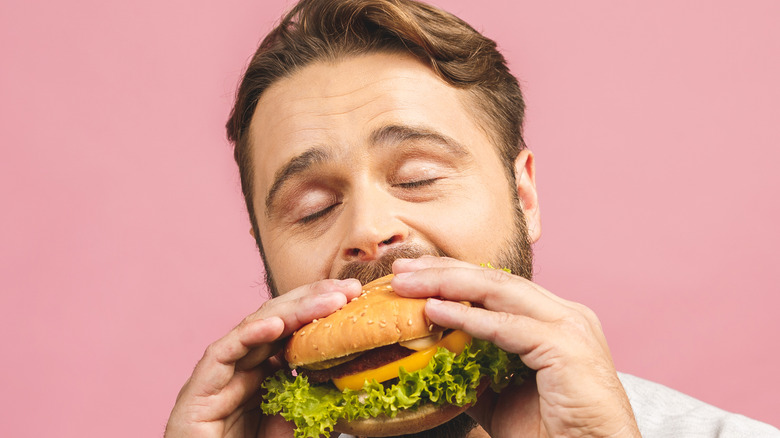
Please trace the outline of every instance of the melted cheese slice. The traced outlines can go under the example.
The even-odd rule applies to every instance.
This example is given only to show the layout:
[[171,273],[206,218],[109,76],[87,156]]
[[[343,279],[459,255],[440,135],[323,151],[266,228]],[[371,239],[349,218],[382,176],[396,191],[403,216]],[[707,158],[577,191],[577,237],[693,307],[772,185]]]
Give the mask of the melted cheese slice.
[[428,363],[436,352],[439,347],[443,347],[452,352],[458,354],[463,351],[467,343],[471,342],[471,336],[459,330],[455,330],[433,345],[429,347],[393,362],[386,364],[375,369],[368,370],[339,378],[333,379],[334,384],[342,391],[346,388],[357,390],[361,389],[366,381],[376,380],[378,382],[382,382],[399,377],[399,368],[402,367],[408,372],[412,372],[424,368]]

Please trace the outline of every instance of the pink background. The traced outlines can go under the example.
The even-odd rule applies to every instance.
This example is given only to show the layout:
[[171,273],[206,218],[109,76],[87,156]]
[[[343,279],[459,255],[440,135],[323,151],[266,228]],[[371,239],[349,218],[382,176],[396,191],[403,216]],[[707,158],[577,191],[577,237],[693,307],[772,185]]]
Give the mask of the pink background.
[[[0,7],[0,327],[3,332],[0,419],[4,436],[160,436],[177,392],[205,348],[262,303],[261,266],[249,234],[236,171],[223,129],[239,74],[258,42],[286,7],[286,1],[3,1]],[[780,426],[778,377],[780,203],[779,147],[780,1],[759,1],[621,2],[437,1],[498,41],[524,85],[528,103],[527,140],[536,154],[545,234],[537,247],[537,281],[559,295],[591,305],[600,315],[619,369],[670,385],[713,404]]]

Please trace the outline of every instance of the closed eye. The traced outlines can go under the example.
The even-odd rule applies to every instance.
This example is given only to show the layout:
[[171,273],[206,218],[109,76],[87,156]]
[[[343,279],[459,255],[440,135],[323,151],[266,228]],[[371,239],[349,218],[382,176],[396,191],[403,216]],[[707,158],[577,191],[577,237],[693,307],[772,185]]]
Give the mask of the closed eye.
[[315,221],[325,216],[331,212],[334,208],[341,204],[339,203],[335,203],[323,209],[299,219],[299,223],[303,224],[307,224]]
[[410,189],[415,188],[431,185],[435,183],[439,178],[431,178],[427,179],[409,182],[403,183],[397,183],[396,186],[402,188]]

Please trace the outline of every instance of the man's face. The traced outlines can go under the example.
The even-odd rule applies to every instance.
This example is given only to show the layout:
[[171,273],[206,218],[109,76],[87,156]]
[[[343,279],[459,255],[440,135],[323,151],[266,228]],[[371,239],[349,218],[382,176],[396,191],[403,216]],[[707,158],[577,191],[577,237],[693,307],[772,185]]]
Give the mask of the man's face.
[[[444,83],[424,64],[405,54],[374,53],[331,62],[316,62],[273,84],[263,93],[250,126],[254,171],[255,212],[268,267],[280,294],[319,279],[348,275],[355,268],[400,254],[441,254],[474,263],[504,263],[506,248],[513,245],[518,235],[517,206],[528,194],[515,197],[495,147],[478,121],[468,93]],[[530,185],[533,181],[532,162],[523,161],[517,168],[521,173],[530,168]],[[526,215],[531,230],[538,230],[537,215]],[[538,238],[538,232],[531,232],[531,240]]]

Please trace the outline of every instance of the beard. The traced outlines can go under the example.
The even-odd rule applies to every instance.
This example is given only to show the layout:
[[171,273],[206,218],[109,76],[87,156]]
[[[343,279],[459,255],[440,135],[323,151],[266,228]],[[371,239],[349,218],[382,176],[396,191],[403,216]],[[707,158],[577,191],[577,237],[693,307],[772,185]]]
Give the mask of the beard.
[[[515,215],[513,235],[508,238],[503,244],[497,259],[489,262],[497,268],[508,268],[514,274],[532,280],[533,268],[533,256],[525,218],[521,210],[518,206],[515,210]],[[357,278],[363,285],[375,279],[392,273],[392,262],[399,258],[418,258],[424,255],[449,256],[445,252],[439,249],[427,249],[412,245],[406,245],[390,249],[380,258],[371,262],[352,262],[344,266],[339,273],[338,279]],[[477,426],[477,422],[464,412],[448,422],[431,429],[417,433],[398,436],[394,438],[465,438],[471,430]]]

